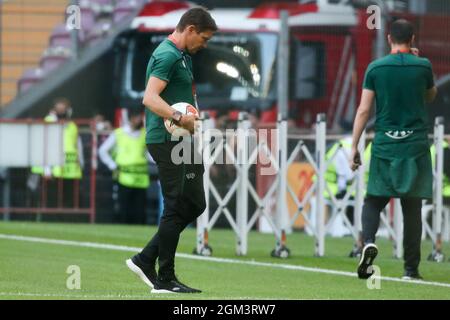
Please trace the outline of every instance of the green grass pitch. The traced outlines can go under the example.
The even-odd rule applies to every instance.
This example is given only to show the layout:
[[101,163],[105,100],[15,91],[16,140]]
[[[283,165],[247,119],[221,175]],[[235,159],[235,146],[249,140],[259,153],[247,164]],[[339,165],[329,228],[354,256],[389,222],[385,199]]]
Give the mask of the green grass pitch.
[[[437,263],[425,261],[431,249],[431,242],[423,241],[421,271],[426,281],[448,284],[444,286],[401,282],[382,278],[380,289],[368,289],[366,281],[354,277],[337,274],[275,267],[271,265],[253,265],[249,263],[226,263],[218,261],[198,260],[186,255],[178,256],[176,260],[176,270],[180,280],[191,286],[201,288],[204,293],[192,295],[151,295],[149,288],[127,269],[124,261],[133,255],[133,250],[118,250],[15,240],[0,237],[0,299],[215,299],[219,300],[230,299],[450,299],[450,262]],[[273,235],[251,232],[249,236],[249,251],[247,257],[236,257],[235,252],[235,236],[231,230],[211,230],[210,243],[214,251],[212,256],[248,262],[252,261],[351,272],[355,272],[357,260],[346,257],[353,245],[352,238],[326,238],[326,257],[313,257],[314,239],[298,232],[289,235],[287,244],[291,251],[291,257],[283,260],[269,257],[275,243]],[[14,235],[83,242],[91,242],[136,247],[143,247],[155,231],[156,227],[142,226],[70,224],[22,222],[0,222],[0,235]],[[387,239],[380,239],[378,243],[380,254],[376,261],[381,270],[381,276],[399,278],[402,274],[403,261],[392,257],[392,245]],[[195,243],[195,228],[188,228],[181,236],[178,253],[191,254]],[[65,286],[69,275],[66,271],[69,265],[78,265],[81,271],[81,289],[70,290]],[[450,246],[446,243],[443,251],[450,255]]]

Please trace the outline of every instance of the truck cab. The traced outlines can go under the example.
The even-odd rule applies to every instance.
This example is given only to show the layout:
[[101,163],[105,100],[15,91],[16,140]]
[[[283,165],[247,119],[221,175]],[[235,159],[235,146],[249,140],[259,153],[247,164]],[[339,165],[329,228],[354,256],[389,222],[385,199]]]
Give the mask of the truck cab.
[[[212,115],[227,113],[232,119],[240,111],[247,111],[257,116],[260,123],[272,123],[276,121],[277,109],[277,56],[281,10],[287,10],[289,14],[288,23],[290,36],[289,117],[297,128],[309,129],[314,124],[317,114],[326,113],[328,130],[339,132],[350,130],[357,107],[365,70],[370,62],[375,59],[377,31],[367,28],[368,13],[364,10],[355,8],[346,1],[330,0],[318,0],[305,3],[289,2],[266,3],[254,8],[219,8],[209,10],[220,29],[204,49],[193,55],[194,76],[197,89],[200,111],[208,111]],[[116,58],[115,72],[116,124],[121,121],[121,110],[141,105],[145,86],[145,75],[148,61],[154,49],[172,32],[183,13],[192,7],[192,3],[180,1],[153,1],[145,5],[128,30],[117,37],[115,46]],[[423,25],[439,24],[445,18],[407,15],[418,27],[418,45],[424,53],[434,54],[431,60],[437,59],[436,75],[441,76],[449,72],[448,52],[438,51],[438,57],[434,46],[445,41],[427,41]]]

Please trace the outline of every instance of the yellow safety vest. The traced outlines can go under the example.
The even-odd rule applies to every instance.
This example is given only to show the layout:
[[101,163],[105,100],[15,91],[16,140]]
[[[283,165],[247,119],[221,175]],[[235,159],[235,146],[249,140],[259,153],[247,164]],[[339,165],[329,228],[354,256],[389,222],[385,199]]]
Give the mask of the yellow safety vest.
[[[335,195],[337,194],[338,190],[337,177],[335,165],[332,161],[325,172],[325,180],[331,192]],[[334,154],[340,146],[347,147],[347,148],[352,146],[347,140],[342,140],[335,143],[326,154],[325,158],[327,161],[332,158]],[[363,157],[364,164],[367,166],[370,162],[371,150],[371,143],[369,143],[364,152]],[[367,185],[369,173],[368,167],[366,167],[365,176],[365,182]],[[325,197],[330,198],[327,192]]]
[[[333,162],[331,162],[328,167],[325,173],[325,180],[329,188],[330,192],[335,196],[338,192],[338,188],[337,179],[336,168]],[[339,148],[340,147],[348,148],[351,147],[351,143],[345,140],[340,140],[333,145],[326,154],[325,157],[326,161],[328,161],[332,158]],[[328,196],[328,194],[325,195]]]
[[[443,175],[443,197],[450,197],[450,181],[449,177],[444,174]],[[430,148],[432,163],[433,168],[435,167],[436,157],[436,148],[434,143]],[[443,147],[444,149],[449,148],[449,144],[445,140],[443,143]]]
[[63,166],[56,166],[52,167],[52,174],[54,177],[66,179],[82,179],[82,173],[81,168],[79,163],[78,144],[78,128],[76,124],[72,121],[67,123],[64,130],[64,148],[65,160]]
[[150,183],[147,160],[145,156],[146,150],[145,133],[145,129],[142,127],[140,136],[136,138],[129,136],[121,127],[113,131],[116,136],[116,155],[115,160],[118,166],[118,180],[121,185],[132,188],[147,188]]
[[[73,121],[69,121],[66,125],[64,129],[64,146],[65,160],[63,166],[56,166],[52,167],[52,173],[53,177],[61,178],[66,179],[81,179],[82,175],[81,167],[80,167],[78,159],[78,127]],[[32,173],[37,174],[44,175],[44,168],[40,166],[33,166],[31,169]],[[44,122],[56,122],[55,118],[49,115],[44,118]]]

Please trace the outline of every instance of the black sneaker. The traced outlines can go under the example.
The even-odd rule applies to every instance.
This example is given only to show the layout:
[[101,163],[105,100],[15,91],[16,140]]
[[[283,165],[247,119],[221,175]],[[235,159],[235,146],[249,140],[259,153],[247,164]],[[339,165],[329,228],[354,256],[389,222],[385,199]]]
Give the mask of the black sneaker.
[[352,258],[359,258],[361,257],[362,249],[361,247],[357,246],[355,246],[349,254],[349,257]]
[[154,268],[155,267],[151,268],[145,267],[143,263],[142,263],[137,255],[136,255],[129,259],[126,260],[126,264],[130,270],[134,272],[139,278],[151,288],[153,289],[157,278],[157,274]]
[[201,293],[201,290],[191,288],[185,285],[180,282],[175,278],[175,279],[167,281],[157,280],[153,289],[150,293]]
[[367,279],[371,276],[372,276],[374,272],[369,272],[369,267],[372,266],[373,262],[376,257],[378,253],[378,249],[376,245],[371,243],[372,244],[368,244],[363,248],[360,260],[357,271],[359,279]]
[[403,280],[423,280],[423,278],[419,273],[417,270],[413,271],[411,271],[405,270],[404,275],[402,277]]

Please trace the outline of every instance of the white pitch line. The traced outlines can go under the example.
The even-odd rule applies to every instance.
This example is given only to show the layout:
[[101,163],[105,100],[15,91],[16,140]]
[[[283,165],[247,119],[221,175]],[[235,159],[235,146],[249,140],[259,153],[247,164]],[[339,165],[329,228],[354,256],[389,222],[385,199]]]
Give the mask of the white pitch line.
[[[41,297],[54,298],[61,297],[75,299],[124,299],[122,298],[131,299],[144,299],[148,300],[164,298],[168,298],[172,299],[175,297],[179,297],[184,295],[182,294],[169,294],[135,295],[120,295],[122,294],[114,295],[90,295],[68,294],[42,293],[13,292],[0,292],[0,297],[16,296],[31,297]],[[209,297],[208,295],[207,300],[290,300],[283,298],[279,298],[263,297],[265,298],[248,296],[242,297]],[[186,295],[183,296],[187,297]]]
[[0,296],[12,296],[35,297],[44,297],[53,298],[60,297],[76,299],[115,299],[113,298],[120,299],[124,298],[129,299],[136,299],[140,298],[149,300],[150,296],[140,295],[119,295],[121,294],[115,295],[88,295],[66,294],[60,294],[38,293],[14,292],[0,292]]
[[[343,276],[356,278],[356,273],[350,272],[327,269],[301,266],[296,265],[261,262],[255,261],[241,260],[226,258],[207,257],[189,254],[179,253],[175,255],[180,258],[213,262],[235,264],[239,264],[256,266],[272,268],[292,270],[327,274]],[[66,240],[52,239],[14,235],[0,234],[0,239],[16,240],[21,241],[35,242],[62,245],[83,247],[131,252],[140,252],[142,248],[136,247],[108,244],[89,242],[85,242]],[[381,280],[405,283],[408,284],[414,284],[434,286],[445,287],[450,288],[450,283],[436,282],[417,280],[404,280],[400,278],[388,277],[382,276]]]

